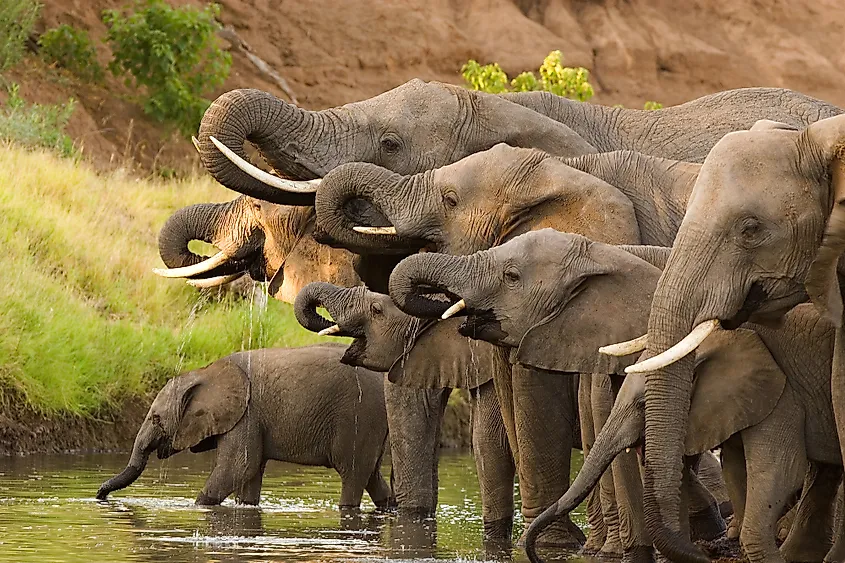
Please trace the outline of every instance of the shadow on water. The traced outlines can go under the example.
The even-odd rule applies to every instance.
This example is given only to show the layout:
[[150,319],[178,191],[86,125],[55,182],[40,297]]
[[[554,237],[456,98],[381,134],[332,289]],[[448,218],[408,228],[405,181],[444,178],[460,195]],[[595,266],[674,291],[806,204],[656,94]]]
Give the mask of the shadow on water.
[[[474,462],[468,453],[446,452],[440,461],[440,503],[436,520],[414,520],[373,513],[374,507],[366,495],[362,512],[340,516],[337,506],[341,488],[337,475],[330,469],[269,462],[265,476],[260,508],[235,506],[229,500],[222,506],[209,509],[195,507],[193,500],[211,469],[213,454],[180,454],[166,461],[151,460],[146,472],[133,486],[114,494],[108,502],[97,502],[93,496],[102,481],[123,469],[126,455],[40,456],[0,459],[0,561],[80,563],[94,561],[124,562],[165,561],[169,563],[224,562],[455,560],[527,561],[521,549],[505,550],[485,549],[481,540],[481,508]],[[559,560],[582,561],[573,555],[559,554]],[[585,523],[582,511],[575,516],[580,525]]]

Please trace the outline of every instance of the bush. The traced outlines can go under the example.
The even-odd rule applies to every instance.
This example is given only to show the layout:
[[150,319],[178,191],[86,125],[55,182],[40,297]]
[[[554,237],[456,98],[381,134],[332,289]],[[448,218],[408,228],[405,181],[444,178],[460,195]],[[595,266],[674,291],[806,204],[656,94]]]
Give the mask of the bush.
[[663,104],[655,101],[646,101],[644,105],[644,110],[654,110],[661,109],[663,108]]
[[532,72],[523,72],[509,82],[507,75],[497,63],[481,65],[475,60],[468,61],[461,69],[462,75],[470,88],[490,93],[501,93],[511,91],[521,92],[541,90],[584,102],[593,96],[594,91],[589,81],[589,71],[582,67],[564,67],[562,63],[562,54],[558,49],[548,55],[539,69],[540,79]]
[[47,62],[64,68],[84,79],[98,81],[102,78],[103,72],[96,60],[96,52],[86,31],[76,29],[66,24],[46,31],[39,39],[40,53],[43,59]]
[[3,0],[0,4],[0,73],[15,64],[22,58],[25,48],[25,42],[32,32],[33,28],[41,7],[39,3],[32,0]]
[[201,9],[188,6],[173,8],[161,0],[149,0],[136,6],[136,12],[126,15],[113,9],[103,12],[103,20],[108,28],[107,40],[115,57],[108,67],[115,76],[132,75],[125,80],[128,86],[146,89],[143,105],[145,112],[157,120],[173,122],[185,136],[195,133],[204,112],[211,103],[201,95],[222,84],[228,75],[231,64],[231,56],[217,45],[216,34],[221,25],[214,19],[219,13],[219,7],[213,4]]
[[19,96],[19,84],[12,84],[7,92],[9,96],[5,105],[0,112],[0,139],[14,142],[27,147],[40,147],[54,150],[64,157],[76,157],[78,152],[72,140],[64,131],[74,109],[75,102],[72,98],[66,104],[56,105],[47,105],[33,104],[29,105]]

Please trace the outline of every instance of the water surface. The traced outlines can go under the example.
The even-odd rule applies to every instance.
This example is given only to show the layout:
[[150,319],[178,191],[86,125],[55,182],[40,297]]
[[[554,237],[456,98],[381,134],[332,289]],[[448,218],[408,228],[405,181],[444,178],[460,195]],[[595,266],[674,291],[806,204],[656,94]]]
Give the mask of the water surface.
[[[113,494],[106,503],[93,498],[101,482],[120,471],[129,457],[124,454],[33,456],[0,459],[0,561],[69,563],[162,561],[170,563],[239,562],[428,560],[477,561],[493,559],[518,562],[528,561],[520,548],[506,553],[485,551],[481,541],[481,508],[474,461],[468,453],[446,452],[441,456],[439,506],[436,520],[420,524],[401,522],[396,516],[372,514],[374,507],[365,493],[361,515],[341,519],[336,505],[340,494],[340,481],[334,470],[273,462],[267,465],[260,508],[234,506],[229,500],[222,507],[198,508],[192,503],[211,469],[213,452],[197,455],[183,452],[166,461],[152,459],[145,473],[133,486]],[[576,522],[584,524],[583,512],[576,514]],[[581,464],[579,455],[572,471]],[[382,467],[386,477],[390,467]]]

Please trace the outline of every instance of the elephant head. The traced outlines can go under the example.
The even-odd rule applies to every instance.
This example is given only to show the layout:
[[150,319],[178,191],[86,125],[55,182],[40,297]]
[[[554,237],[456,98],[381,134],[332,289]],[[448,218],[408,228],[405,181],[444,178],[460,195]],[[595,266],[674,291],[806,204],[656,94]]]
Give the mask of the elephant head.
[[648,328],[646,361],[627,370],[646,374],[646,441],[653,445],[646,450],[644,493],[647,526],[656,546],[671,560],[704,562],[708,559],[679,532],[679,485],[681,478],[681,456],[692,388],[692,358],[686,355],[719,324],[730,329],[749,319],[764,322],[777,318],[808,296],[835,324],[841,324],[842,303],[837,275],[837,262],[845,246],[845,115],[822,120],[800,130],[772,122],[759,122],[750,130],[728,134],[714,146],[704,162],[667,265],[655,292]]
[[[444,323],[433,323],[410,316],[399,310],[388,295],[373,292],[362,286],[345,288],[322,282],[313,282],[301,291],[294,304],[295,315],[300,324],[311,331],[355,338],[340,361],[349,365],[362,366],[372,370],[388,372],[390,381],[406,386],[431,389],[448,388],[474,388],[490,380],[492,371],[483,369],[492,359],[487,357],[495,351],[492,346],[455,336],[458,319]],[[318,314],[318,306],[325,307],[335,323]]]
[[145,468],[150,454],[155,450],[160,460],[186,449],[197,452],[215,448],[215,436],[229,432],[244,415],[249,401],[250,385],[246,374],[231,360],[224,358],[206,367],[179,375],[168,381],[155,398],[137,434],[128,464],[121,473],[102,484],[97,493],[97,499],[104,500],[112,492],[129,486],[138,478]]
[[[633,204],[621,191],[596,177],[571,167],[541,151],[499,144],[489,150],[471,155],[453,164],[411,176],[403,176],[372,164],[354,163],[337,168],[324,178],[315,202],[318,240],[362,252],[413,252],[422,247],[451,254],[466,254],[491,247],[524,232],[545,227],[552,227],[612,243],[639,243],[639,230]],[[363,216],[361,202],[366,202],[371,216]]]
[[[210,287],[231,281],[247,273],[256,281],[271,280],[270,294],[291,303],[300,288],[314,279],[325,279],[337,283],[353,285],[358,282],[353,267],[351,254],[341,249],[332,249],[316,243],[311,236],[314,214],[311,208],[273,204],[243,196],[232,201],[223,203],[203,203],[182,208],[171,216],[160,231],[158,240],[160,256],[168,269],[155,271],[167,277],[187,277],[189,284],[199,287]],[[213,245],[220,250],[214,257],[204,258],[192,252],[188,245],[191,240],[199,240]]]
[[562,156],[575,156],[597,151],[564,124],[504,98],[451,85],[415,79],[374,98],[321,111],[306,111],[259,90],[241,89],[228,92],[214,101],[203,117],[196,144],[204,165],[220,183],[243,194],[281,204],[311,205],[316,187],[313,183],[286,182],[247,163],[243,145],[246,139],[256,146],[272,168],[281,176],[297,180],[319,179],[340,164],[351,162],[370,162],[402,174],[410,174],[445,165],[504,141],[517,146],[540,148]]

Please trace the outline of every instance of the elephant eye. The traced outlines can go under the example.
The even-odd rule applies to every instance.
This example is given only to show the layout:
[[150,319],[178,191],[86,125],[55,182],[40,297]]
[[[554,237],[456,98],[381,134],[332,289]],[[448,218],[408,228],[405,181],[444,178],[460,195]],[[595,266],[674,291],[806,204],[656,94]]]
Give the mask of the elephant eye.
[[446,206],[453,208],[457,207],[458,203],[457,196],[452,192],[448,192],[443,196],[443,200]]
[[504,277],[507,284],[513,285],[518,284],[520,280],[520,275],[519,271],[514,268],[507,268],[504,273]]
[[401,142],[395,135],[389,134],[384,136],[381,140],[381,145],[383,150],[388,153],[395,153],[399,151],[401,147]]
[[746,245],[753,244],[759,241],[764,234],[765,228],[762,222],[756,217],[749,216],[744,218],[739,222],[738,227],[741,242]]
[[374,315],[381,315],[383,312],[383,308],[380,303],[375,302],[371,304],[371,313]]

